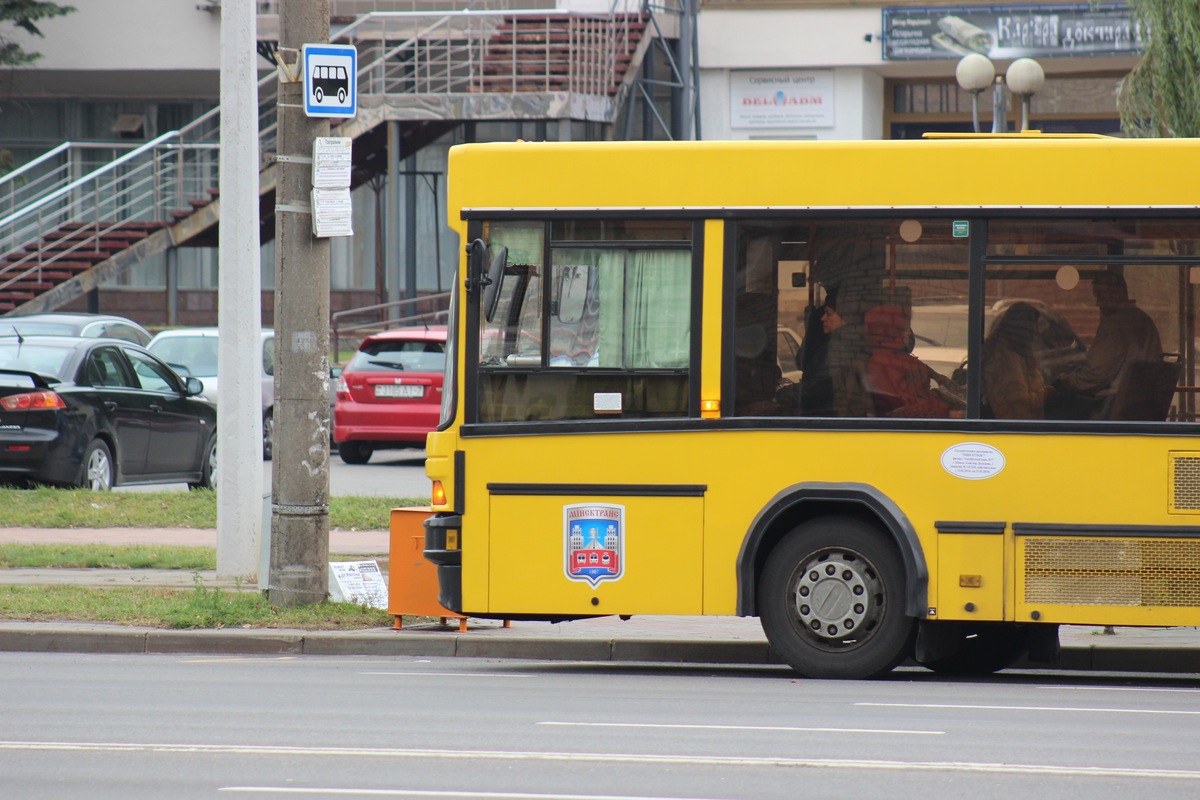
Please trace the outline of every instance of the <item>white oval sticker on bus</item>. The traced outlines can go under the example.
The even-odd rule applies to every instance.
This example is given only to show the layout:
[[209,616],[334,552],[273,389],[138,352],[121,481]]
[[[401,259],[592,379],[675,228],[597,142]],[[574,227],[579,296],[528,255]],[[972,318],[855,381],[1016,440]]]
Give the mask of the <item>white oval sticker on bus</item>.
[[994,477],[1004,469],[1005,459],[1002,453],[990,445],[974,442],[967,442],[951,446],[941,455],[941,464],[946,471],[955,476],[970,480],[980,480]]

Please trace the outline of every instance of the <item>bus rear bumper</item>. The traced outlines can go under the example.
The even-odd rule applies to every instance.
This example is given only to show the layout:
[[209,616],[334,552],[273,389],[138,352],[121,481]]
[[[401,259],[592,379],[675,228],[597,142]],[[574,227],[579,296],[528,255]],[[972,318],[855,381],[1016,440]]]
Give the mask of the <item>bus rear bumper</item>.
[[459,547],[462,517],[458,514],[437,514],[426,519],[424,523],[425,541],[423,554],[425,559],[436,565],[438,582],[438,603],[447,609],[461,614],[462,606],[461,554]]

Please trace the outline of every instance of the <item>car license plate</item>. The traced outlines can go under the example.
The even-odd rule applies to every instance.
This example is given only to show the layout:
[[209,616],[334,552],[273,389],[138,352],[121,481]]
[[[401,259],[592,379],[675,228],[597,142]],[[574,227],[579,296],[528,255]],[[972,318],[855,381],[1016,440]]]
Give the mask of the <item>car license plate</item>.
[[377,384],[374,388],[374,396],[377,398],[418,398],[423,397],[424,391],[424,386],[413,384]]

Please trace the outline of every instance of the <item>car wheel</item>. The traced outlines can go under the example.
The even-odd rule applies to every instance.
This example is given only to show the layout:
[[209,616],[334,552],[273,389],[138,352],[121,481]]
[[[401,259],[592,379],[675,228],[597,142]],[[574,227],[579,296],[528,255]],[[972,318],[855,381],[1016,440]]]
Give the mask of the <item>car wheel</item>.
[[201,479],[197,482],[192,482],[188,484],[189,489],[216,489],[216,476],[218,463],[217,458],[217,436],[215,431],[209,441],[201,466]]
[[346,464],[366,464],[373,453],[373,448],[360,442],[348,441],[339,443],[338,448],[339,456]]
[[772,647],[801,675],[816,678],[865,679],[885,674],[912,653],[917,622],[904,613],[904,573],[899,552],[880,530],[861,520],[845,517],[816,518],[797,527],[770,552],[759,582],[758,605],[762,626]]
[[96,491],[109,491],[113,488],[115,467],[111,453],[105,442],[99,439],[93,439],[85,450],[81,466],[81,476],[78,483],[80,487]]
[[274,429],[273,414],[271,411],[267,411],[263,419],[263,459],[269,462],[273,457],[273,437]]

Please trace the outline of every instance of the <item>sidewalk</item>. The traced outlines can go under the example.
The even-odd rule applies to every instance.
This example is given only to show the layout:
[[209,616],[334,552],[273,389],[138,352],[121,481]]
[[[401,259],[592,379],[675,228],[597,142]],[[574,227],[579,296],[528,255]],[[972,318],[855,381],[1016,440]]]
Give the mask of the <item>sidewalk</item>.
[[[0,622],[0,651],[147,653],[340,655],[518,658],[604,662],[637,662],[778,665],[756,618],[725,617],[639,616],[626,620],[611,616],[560,623],[516,621],[507,626],[497,621],[469,619],[461,632],[457,620],[364,631],[310,631],[255,629],[178,631],[99,624]],[[1118,628],[1112,635],[1095,626],[1065,626],[1061,629],[1062,657],[1056,669],[1129,672],[1200,673],[1200,628]],[[216,531],[189,529],[0,529],[0,542],[215,545]],[[64,570],[0,569],[0,585],[33,585],[70,584],[100,586],[127,585],[193,587],[198,576],[190,572],[165,570]],[[330,537],[330,555],[387,556],[388,531],[332,531]],[[210,572],[198,575],[204,586],[222,586]]]

